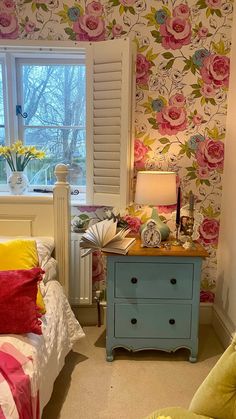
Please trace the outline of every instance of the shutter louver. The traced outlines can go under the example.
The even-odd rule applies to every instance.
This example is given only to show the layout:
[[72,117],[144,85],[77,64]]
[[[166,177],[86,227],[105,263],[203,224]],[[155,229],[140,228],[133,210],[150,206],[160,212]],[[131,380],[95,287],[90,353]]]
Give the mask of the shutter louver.
[[92,70],[89,74],[87,81],[91,82],[90,91],[93,100],[87,105],[90,109],[88,115],[91,119],[87,122],[90,126],[87,151],[90,151],[90,155],[87,154],[90,159],[90,169],[87,178],[87,195],[89,203],[96,205],[125,206],[129,203],[128,199],[130,184],[129,180],[130,170],[130,161],[131,121],[131,64],[132,66],[131,56],[130,39],[108,41],[91,44],[92,51],[91,55],[92,63]]

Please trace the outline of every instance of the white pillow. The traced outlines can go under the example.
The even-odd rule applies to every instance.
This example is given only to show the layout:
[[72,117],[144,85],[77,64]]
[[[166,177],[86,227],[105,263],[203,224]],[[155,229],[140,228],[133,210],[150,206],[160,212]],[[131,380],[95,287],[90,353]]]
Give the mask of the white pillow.
[[36,243],[39,261],[39,265],[42,267],[48,261],[52,254],[55,247],[54,237],[32,237],[32,239],[36,240]]
[[45,284],[50,281],[55,280],[57,280],[57,276],[58,264],[56,260],[52,257],[50,257],[49,260],[48,260],[41,266],[45,273],[43,276],[43,281],[41,281]]
[[41,236],[35,236],[37,237],[29,236],[0,236],[0,242],[8,241],[19,238],[21,239],[34,240],[36,241],[37,251],[38,252],[39,264],[41,266],[46,263],[49,259],[50,258],[55,246],[54,239],[53,237]]

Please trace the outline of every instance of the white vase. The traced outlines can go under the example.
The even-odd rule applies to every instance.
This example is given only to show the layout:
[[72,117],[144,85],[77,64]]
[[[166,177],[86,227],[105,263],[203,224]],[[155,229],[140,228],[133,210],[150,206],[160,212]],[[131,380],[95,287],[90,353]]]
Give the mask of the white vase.
[[27,192],[28,188],[28,183],[29,185],[28,179],[26,175],[23,171],[13,171],[9,176],[7,180],[7,183],[11,194],[16,195],[21,195]]

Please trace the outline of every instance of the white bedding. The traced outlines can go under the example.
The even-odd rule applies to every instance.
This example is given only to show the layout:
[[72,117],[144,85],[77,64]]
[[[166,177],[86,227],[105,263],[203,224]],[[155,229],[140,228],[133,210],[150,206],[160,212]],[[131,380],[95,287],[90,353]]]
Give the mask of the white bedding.
[[[55,279],[45,284],[40,284],[46,308],[46,313],[42,318],[42,323],[43,335],[39,336],[34,334],[22,335],[0,335],[0,346],[6,342],[11,344],[27,357],[31,357],[33,361],[32,364],[34,380],[36,376],[37,384],[37,388],[39,388],[40,410],[41,415],[43,408],[47,403],[51,396],[54,382],[56,378],[63,366],[65,358],[75,342],[80,338],[84,336],[84,332],[75,317],[71,309],[60,284]],[[3,396],[0,392],[0,402]]]

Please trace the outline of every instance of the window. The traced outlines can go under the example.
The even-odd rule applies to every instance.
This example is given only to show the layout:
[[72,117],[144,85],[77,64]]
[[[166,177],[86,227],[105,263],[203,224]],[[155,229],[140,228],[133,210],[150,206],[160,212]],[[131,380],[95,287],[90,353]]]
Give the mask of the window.
[[[62,162],[69,165],[69,183],[80,191],[79,197],[87,204],[108,205],[125,205],[129,202],[130,179],[132,168],[131,115],[132,83],[132,50],[129,39],[94,43],[73,43],[57,42],[50,45],[45,41],[39,48],[39,42],[22,41],[22,44],[4,41],[6,46],[0,48],[0,144],[8,144],[17,139],[22,139],[26,145],[33,145],[45,151],[47,157],[42,160],[33,160],[27,166],[27,173],[32,189],[42,187],[49,189],[54,182],[54,169],[56,164]],[[5,161],[0,160],[0,189],[6,189],[7,169]]]

